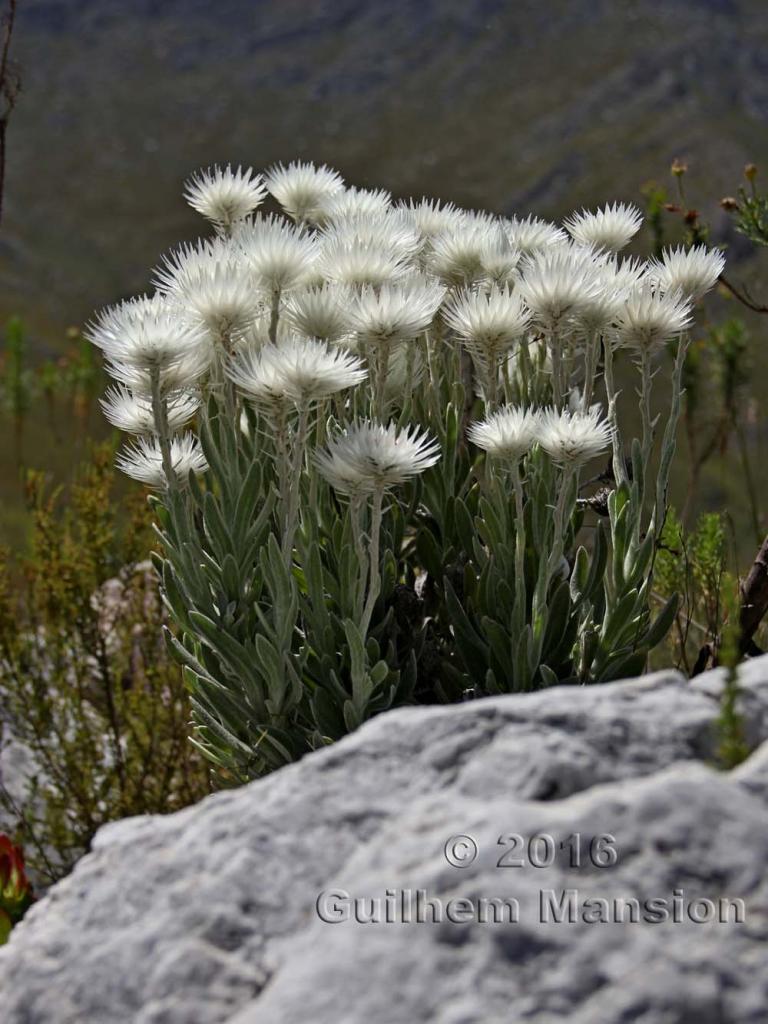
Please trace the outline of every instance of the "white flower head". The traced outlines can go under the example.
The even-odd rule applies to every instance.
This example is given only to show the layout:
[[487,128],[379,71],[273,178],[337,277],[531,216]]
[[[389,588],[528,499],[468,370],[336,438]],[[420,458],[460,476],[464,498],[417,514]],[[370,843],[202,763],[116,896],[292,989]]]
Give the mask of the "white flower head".
[[524,255],[529,255],[561,244],[567,241],[567,236],[563,230],[552,223],[530,215],[524,219],[516,217],[505,218],[502,222],[508,240],[514,249],[518,250]]
[[598,272],[598,265],[590,253],[567,246],[557,246],[526,258],[521,266],[521,276],[517,284],[517,289],[539,323],[548,328],[558,325],[564,317],[574,316],[599,294],[601,288]]
[[428,265],[431,271],[449,285],[468,285],[484,276],[484,262],[490,255],[510,248],[499,224],[491,218],[481,219],[465,213],[454,228],[433,237],[428,255]]
[[329,342],[336,342],[350,332],[349,315],[352,293],[348,287],[331,282],[327,282],[321,285],[317,285],[293,292],[288,297],[284,311],[284,318],[299,334]]
[[210,272],[212,267],[233,262],[238,256],[229,238],[218,236],[212,238],[200,239],[195,243],[183,243],[162,256],[161,264],[154,269],[153,280],[161,296],[166,298],[181,295],[193,287],[200,277]]
[[358,358],[342,348],[331,348],[320,342],[303,338],[294,337],[277,345],[267,344],[258,349],[241,349],[234,355],[227,368],[228,375],[242,393],[256,403],[269,407],[286,399],[301,405],[319,401],[331,395],[361,383],[366,378],[366,371]]
[[317,167],[313,163],[296,161],[286,166],[279,164],[267,171],[265,179],[267,189],[288,214],[296,221],[314,221],[319,214],[322,203],[330,196],[343,189],[344,183],[341,175],[324,165]]
[[251,325],[260,312],[261,307],[258,295],[246,270],[242,265],[231,264],[212,267],[210,272],[200,277],[195,287],[189,289],[183,299],[185,310],[194,323],[202,324],[208,331],[212,340],[218,342],[235,339]]
[[438,443],[415,427],[400,429],[393,422],[386,426],[372,421],[365,421],[349,426],[329,442],[326,448],[314,453],[318,470],[336,491],[350,495],[363,495],[390,489],[423,472],[438,461],[440,454]]
[[353,187],[349,187],[337,191],[323,199],[320,204],[320,218],[323,223],[358,217],[370,217],[386,213],[391,204],[391,193],[383,189],[370,190]]
[[649,277],[662,292],[679,292],[693,301],[697,301],[715,285],[725,266],[725,257],[720,250],[710,249],[703,245],[697,245],[689,248],[681,247],[665,250],[660,261],[655,259],[649,267]]
[[144,295],[107,307],[99,312],[93,321],[87,324],[83,334],[93,344],[107,354],[117,345],[117,340],[128,325],[139,323],[147,316],[155,316],[168,310],[168,304],[164,295],[155,294],[151,296]]
[[[144,395],[135,395],[122,384],[108,389],[100,403],[106,419],[114,426],[123,431],[135,434],[155,434],[157,429],[151,400]],[[195,414],[199,406],[199,399],[195,394],[182,393],[170,396],[167,405],[167,424],[172,433],[178,432]]]
[[482,255],[482,264],[483,276],[488,282],[501,286],[513,284],[516,280],[518,270],[522,256],[521,250],[513,248],[508,245],[488,248]]
[[588,335],[604,333],[614,323],[622,302],[622,294],[608,275],[599,275],[599,287],[590,293],[579,305],[575,318],[577,325]]
[[531,410],[513,406],[500,408],[482,421],[471,424],[467,432],[470,441],[487,452],[493,457],[509,460],[518,460],[531,449],[537,438],[538,414]]
[[233,233],[233,241],[256,284],[265,291],[271,293],[283,292],[308,282],[314,276],[314,265],[317,255],[317,244],[312,236],[282,219],[271,215],[266,218],[258,216],[237,225]]
[[194,246],[182,246],[165,257],[162,266],[155,271],[155,283],[169,301],[188,321],[205,329],[212,344],[230,342],[248,328],[260,312],[262,301],[242,256],[229,239],[216,238],[198,243]]
[[355,214],[329,223],[320,233],[321,244],[351,245],[356,244],[366,248],[375,247],[392,252],[405,259],[411,258],[420,247],[421,239],[418,230],[402,211],[394,209],[388,209],[382,212],[370,214]]
[[445,289],[438,282],[414,275],[392,284],[385,283],[377,289],[366,285],[355,297],[350,304],[349,321],[361,341],[376,344],[393,343],[413,339],[430,325],[445,295]]
[[[159,440],[141,437],[138,441],[130,443],[118,456],[115,463],[122,472],[136,480],[156,489],[165,488],[167,484]],[[171,439],[170,449],[171,465],[179,484],[185,484],[190,473],[201,474],[207,470],[208,465],[196,436],[190,433]]]
[[636,288],[648,280],[648,262],[635,257],[621,259],[614,257],[600,266],[599,276],[603,286],[615,292],[620,302],[626,300]]
[[317,267],[318,273],[327,280],[356,288],[368,286],[377,287],[396,280],[406,274],[409,269],[408,261],[400,252],[389,250],[381,246],[369,244],[359,239],[346,241],[333,236],[322,239]]
[[[210,370],[212,359],[212,348],[207,344],[198,346],[183,354],[176,360],[160,369],[159,376],[160,393],[167,395],[195,388],[200,383]],[[150,397],[152,393],[154,372],[152,368],[119,361],[107,361],[106,371],[118,382],[126,386],[133,394]]]
[[161,372],[181,362],[185,357],[206,347],[207,340],[200,328],[182,319],[170,304],[164,302],[144,303],[139,307],[125,306],[105,313],[90,330],[90,338],[101,347],[108,362],[122,364],[148,373],[154,370]]
[[411,200],[407,203],[401,202],[396,205],[396,211],[401,212],[410,220],[422,238],[422,242],[426,243],[439,234],[450,233],[458,229],[464,219],[464,212],[451,203],[443,203],[438,200],[424,198],[418,202]]
[[691,305],[679,291],[663,293],[649,283],[644,283],[633,290],[618,311],[616,322],[618,343],[639,352],[653,352],[689,326],[692,318]]
[[640,210],[632,204],[613,203],[595,212],[585,211],[574,214],[564,222],[564,226],[573,239],[579,244],[613,252],[623,249],[631,240],[641,227],[643,218]]
[[252,214],[264,200],[267,194],[262,177],[249,168],[242,170],[239,166],[234,172],[229,164],[223,169],[217,166],[194,174],[186,183],[184,195],[189,205],[208,219],[221,231],[228,232],[233,224]]
[[555,463],[564,466],[578,466],[601,454],[611,444],[611,428],[607,421],[600,419],[600,411],[598,407],[592,407],[588,413],[574,412],[567,410],[546,409],[542,411],[539,417],[537,440],[541,447]]
[[470,348],[476,348],[483,352],[494,351],[498,353],[510,348],[527,330],[531,321],[531,314],[516,291],[494,285],[486,291],[465,290],[456,294],[446,305],[443,315],[447,323]]

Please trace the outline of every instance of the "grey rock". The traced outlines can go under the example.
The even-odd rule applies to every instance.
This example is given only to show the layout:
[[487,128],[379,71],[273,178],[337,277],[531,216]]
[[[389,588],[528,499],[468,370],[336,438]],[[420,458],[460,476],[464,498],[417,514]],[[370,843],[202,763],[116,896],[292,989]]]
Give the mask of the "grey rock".
[[[30,780],[39,774],[39,768],[29,747],[13,735],[7,723],[0,723],[0,789],[4,799],[0,801],[0,831],[11,832],[16,824],[16,819],[9,807],[13,806],[23,808],[28,798]],[[0,700],[3,693],[0,689]]]
[[[0,955],[0,998],[4,1024],[277,1022],[493,1024],[497,1021],[672,1024],[763,1021],[768,994],[760,944],[768,931],[768,752],[765,746],[728,775],[712,769],[721,672],[690,683],[669,672],[635,681],[483,700],[449,708],[411,708],[382,715],[342,742],[240,790],[220,793],[174,816],[129,819],[101,830],[93,851],[30,912]],[[318,917],[319,894],[338,889],[368,902],[390,890],[421,890],[441,900],[508,898],[519,902],[517,923],[327,923]],[[571,888],[583,899],[636,900],[683,900],[744,900],[745,923],[638,923],[542,922],[541,889],[559,895]],[[765,657],[742,672],[743,705],[753,744],[768,738],[768,664]],[[556,856],[549,866],[533,867],[496,867],[499,858],[519,852],[497,841],[511,834],[552,836]],[[446,841],[459,834],[473,837],[480,854],[468,868],[450,866],[444,854]],[[594,866],[588,844],[603,834],[615,837],[616,865]],[[579,832],[582,866],[574,869],[562,844]],[[542,838],[529,849],[547,862],[548,841]]]

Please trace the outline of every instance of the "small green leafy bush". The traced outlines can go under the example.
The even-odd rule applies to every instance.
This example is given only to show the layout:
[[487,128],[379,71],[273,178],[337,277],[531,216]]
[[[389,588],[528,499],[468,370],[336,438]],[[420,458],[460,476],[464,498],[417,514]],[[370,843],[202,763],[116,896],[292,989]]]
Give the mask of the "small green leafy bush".
[[13,558],[7,551],[0,566],[0,688],[5,729],[31,752],[34,768],[21,795],[0,787],[4,818],[13,822],[35,876],[47,882],[60,878],[87,848],[100,825],[131,814],[171,811],[202,797],[209,789],[206,768],[188,741],[190,708],[179,668],[167,657],[161,635],[165,617],[154,574],[144,558],[152,542],[150,519],[144,496],[117,494],[112,444],[99,446],[69,489],[65,511],[61,490],[51,492],[40,473],[28,473],[27,492],[31,529],[29,553]]

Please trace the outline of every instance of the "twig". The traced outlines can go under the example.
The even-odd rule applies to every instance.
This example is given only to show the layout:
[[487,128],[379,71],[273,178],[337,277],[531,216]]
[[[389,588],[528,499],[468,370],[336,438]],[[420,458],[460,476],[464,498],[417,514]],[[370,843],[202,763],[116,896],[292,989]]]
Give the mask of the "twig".
[[2,221],[5,172],[6,138],[8,121],[20,89],[20,78],[13,70],[9,61],[9,53],[16,12],[17,0],[8,0],[8,10],[3,20],[4,24],[2,47],[0,51],[0,99],[4,103],[0,115],[0,221]]
[[731,282],[721,273],[719,279],[721,284],[740,302],[748,308],[757,313],[768,313],[768,305],[757,303],[750,297],[746,289],[741,290]]
[[768,534],[764,539],[745,581],[741,584],[741,604],[739,616],[740,630],[740,647],[743,654],[751,648],[752,639],[768,609]]

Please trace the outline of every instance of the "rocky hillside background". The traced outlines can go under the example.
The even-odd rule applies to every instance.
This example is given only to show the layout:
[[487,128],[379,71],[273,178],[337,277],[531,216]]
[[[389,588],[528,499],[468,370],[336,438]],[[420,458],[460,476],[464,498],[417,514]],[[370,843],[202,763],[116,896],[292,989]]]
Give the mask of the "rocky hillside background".
[[713,201],[736,185],[743,162],[768,158],[768,5],[759,0],[274,0],[21,0],[14,50],[23,70],[24,88],[10,130],[5,221],[0,239],[0,314],[21,313],[32,329],[38,350],[54,346],[64,326],[87,319],[94,307],[146,286],[148,266],[181,237],[195,237],[199,226],[180,198],[180,182],[193,168],[219,160],[264,164],[303,156],[335,164],[352,182],[384,185],[397,194],[435,194],[505,212],[522,209],[552,215],[609,198],[637,199],[642,183],[665,175],[672,156],[687,157],[703,190]]

